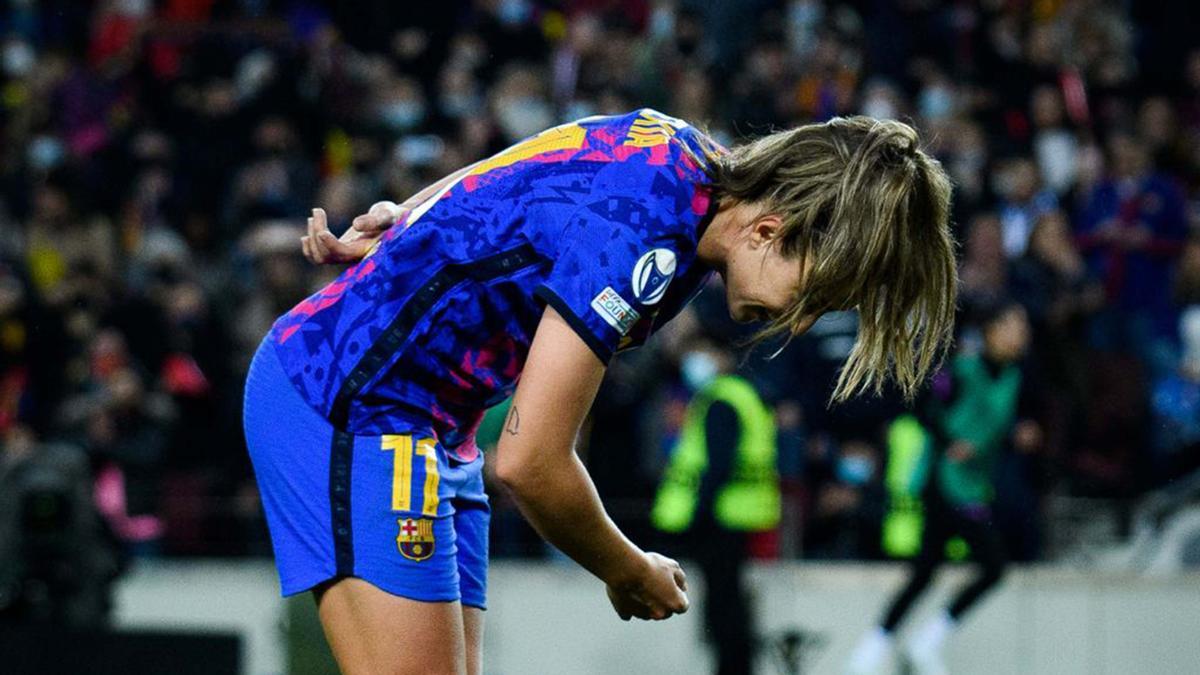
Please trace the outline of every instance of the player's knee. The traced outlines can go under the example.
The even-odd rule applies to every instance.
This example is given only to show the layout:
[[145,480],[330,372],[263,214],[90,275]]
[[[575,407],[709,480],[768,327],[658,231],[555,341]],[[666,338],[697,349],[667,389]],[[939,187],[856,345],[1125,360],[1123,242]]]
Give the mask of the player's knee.
[[391,675],[467,675],[465,655],[444,651],[440,649],[422,653],[412,650],[405,650],[401,653],[390,651],[386,653],[376,653],[352,665],[339,663],[345,673],[352,674],[374,675],[380,673]]

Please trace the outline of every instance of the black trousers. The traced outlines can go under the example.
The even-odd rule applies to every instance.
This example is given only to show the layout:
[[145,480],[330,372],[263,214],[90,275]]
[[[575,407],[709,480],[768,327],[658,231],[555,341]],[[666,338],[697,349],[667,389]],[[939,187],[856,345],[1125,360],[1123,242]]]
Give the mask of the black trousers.
[[986,593],[1000,581],[1007,565],[1007,556],[1001,535],[993,525],[990,509],[967,510],[950,506],[936,496],[926,500],[926,515],[920,553],[912,560],[908,583],[893,599],[881,626],[890,633],[898,626],[914,602],[928,587],[943,561],[946,542],[955,535],[962,537],[970,547],[971,556],[980,568],[974,579],[959,592],[948,610],[952,618],[959,619]]
[[749,607],[749,601],[742,582],[743,571],[747,558],[745,533],[725,529],[707,519],[698,519],[689,536],[694,557],[704,575],[705,601],[703,610],[706,636],[717,653],[717,675],[747,675],[752,672],[753,644],[753,629]]

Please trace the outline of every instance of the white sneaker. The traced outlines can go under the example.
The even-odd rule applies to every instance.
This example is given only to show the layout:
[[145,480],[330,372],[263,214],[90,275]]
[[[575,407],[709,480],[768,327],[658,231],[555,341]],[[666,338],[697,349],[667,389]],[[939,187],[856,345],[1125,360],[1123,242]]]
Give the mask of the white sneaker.
[[845,671],[846,675],[871,675],[878,673],[892,647],[892,636],[880,627],[875,626],[860,639],[851,655]]
[[904,646],[905,655],[912,665],[916,675],[945,675],[949,674],[942,656],[942,648],[946,638],[954,630],[955,622],[944,610],[917,630]]

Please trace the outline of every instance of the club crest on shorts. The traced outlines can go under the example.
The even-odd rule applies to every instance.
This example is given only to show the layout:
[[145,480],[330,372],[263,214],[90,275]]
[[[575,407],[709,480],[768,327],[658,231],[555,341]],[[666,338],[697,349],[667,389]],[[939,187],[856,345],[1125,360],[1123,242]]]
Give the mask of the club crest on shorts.
[[658,248],[649,251],[641,256],[635,265],[632,276],[632,286],[635,297],[641,304],[649,306],[658,303],[663,297],[676,269],[676,256],[670,249]]
[[408,559],[420,562],[429,558],[434,554],[435,542],[432,520],[423,518],[416,519],[410,518],[398,518],[399,532],[396,539],[399,552]]

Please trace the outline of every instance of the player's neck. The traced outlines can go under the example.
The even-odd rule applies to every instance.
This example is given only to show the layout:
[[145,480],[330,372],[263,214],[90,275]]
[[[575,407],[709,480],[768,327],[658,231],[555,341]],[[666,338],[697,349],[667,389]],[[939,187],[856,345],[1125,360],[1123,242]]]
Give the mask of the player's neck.
[[725,197],[719,205],[717,212],[699,240],[697,247],[697,257],[703,265],[721,273],[725,271],[728,255],[735,242],[740,230],[752,220],[758,211],[753,205],[735,201]]

